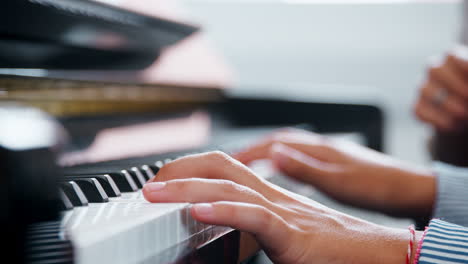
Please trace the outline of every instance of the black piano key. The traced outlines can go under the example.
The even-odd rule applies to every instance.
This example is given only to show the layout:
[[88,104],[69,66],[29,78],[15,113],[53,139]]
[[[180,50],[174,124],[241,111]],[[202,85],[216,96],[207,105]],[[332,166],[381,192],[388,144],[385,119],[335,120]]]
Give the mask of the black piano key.
[[123,165],[111,165],[113,166],[108,165],[102,166],[96,164],[92,164],[88,167],[81,167],[83,166],[73,168],[69,168],[65,170],[65,175],[101,175],[114,173],[118,173],[125,174],[127,178],[128,174],[132,178],[134,183],[138,189],[142,188],[146,181],[146,179],[135,173],[131,170],[126,168],[130,168],[130,166]]
[[43,222],[31,225],[27,232],[27,239],[24,248],[26,263],[56,263],[58,264],[73,263],[73,248],[70,241],[63,238],[62,234],[64,230],[60,221],[55,221],[51,222]]
[[156,165],[149,165],[149,166],[152,170],[155,176],[157,174],[162,167],[161,165],[160,167]]
[[149,165],[143,165],[142,164],[141,169],[144,173],[144,176],[145,174],[147,180],[148,180],[152,179],[155,175],[155,171],[154,173],[152,169],[151,169]]
[[136,167],[132,167],[130,170],[130,173],[135,176],[142,185],[142,186],[146,183],[147,179],[146,178],[140,169]]
[[117,197],[121,196],[121,194],[120,190],[117,186],[113,179],[109,175],[105,174],[97,175],[98,174],[94,175],[82,175],[64,176],[64,179],[73,180],[83,178],[93,178],[97,179],[106,193],[108,197]]
[[[130,175],[121,173],[122,172],[113,172],[109,173],[103,173],[100,175],[109,175],[113,180],[121,192],[133,192],[138,190],[138,188],[135,183],[133,179]],[[82,176],[86,176],[99,175],[99,173],[87,173],[79,174],[71,173],[71,175],[69,170],[66,175],[68,176],[66,177]]]
[[179,156],[185,156],[188,150],[184,150],[186,151],[180,151],[168,153],[152,155],[147,156],[143,157],[140,157],[125,159],[108,161],[96,163],[95,164],[99,165],[112,166],[123,165],[123,169],[144,164],[152,164],[155,162],[153,161],[168,159],[168,158],[172,159]]
[[123,164],[121,165],[115,165],[111,166],[109,165],[93,164],[87,165],[89,166],[82,165],[75,167],[64,168],[64,174],[67,175],[81,175],[102,174],[106,174],[115,172],[117,173],[124,169],[125,169],[129,168]]
[[121,194],[120,190],[114,181],[111,176],[106,174],[101,177],[100,176],[96,177],[101,184],[108,195],[108,197],[110,193],[110,197],[117,197],[121,196]]
[[116,185],[117,185],[121,192],[134,192],[138,190],[138,188],[132,177],[128,174],[120,173],[108,173],[108,174],[114,181]]
[[157,169],[157,170],[161,169],[164,165],[165,164],[161,161],[156,161],[154,164],[154,165]]
[[68,249],[68,245],[62,243],[62,244],[57,243],[53,245],[38,245],[30,246],[26,249],[29,254],[34,253],[32,254],[44,253],[61,250]]
[[70,200],[67,195],[66,196],[62,189],[59,189],[59,194],[61,202],[60,204],[61,210],[69,210],[73,209],[73,205],[71,201]]
[[72,181],[68,181],[64,182],[61,182],[60,186],[63,191],[65,194],[67,196],[74,206],[84,206],[88,205],[88,201],[86,197],[81,189],[76,182]]
[[123,170],[120,172],[132,178],[134,182],[138,189],[141,189],[143,186],[145,182],[145,180],[140,180],[136,174],[132,171],[127,170]]
[[147,178],[148,176],[148,180],[156,176],[156,175],[159,171],[164,165],[164,162],[162,161],[157,161],[153,164],[147,165],[143,165],[142,168],[143,171],[144,169],[146,176]]
[[106,193],[101,185],[97,179],[93,178],[82,178],[78,179],[73,180],[79,185],[83,192],[86,196],[89,202],[98,203],[104,203],[109,201],[108,197]]
[[122,193],[123,192],[132,192],[138,190],[138,186],[136,182],[132,177],[131,173],[122,173],[122,170],[125,170],[130,167],[124,164],[111,164],[105,163],[103,164],[91,164],[87,166],[83,165],[78,166],[74,167],[65,168],[64,172],[66,176],[67,175],[96,175],[105,174],[109,175],[114,181]]
[[26,263],[35,264],[54,263],[59,264],[74,263],[73,258],[73,249],[70,241],[63,241],[60,243],[56,243],[55,245],[47,246],[39,246],[28,248],[26,248]]
[[45,228],[55,228],[57,227],[57,223],[61,223],[57,221],[49,221],[47,222],[41,222],[35,223],[29,226],[28,230],[37,230]]
[[121,193],[119,189],[113,179],[109,175],[105,174],[106,175],[98,175],[95,177],[93,178],[96,178],[104,189],[104,190],[109,197],[117,197],[121,196]]

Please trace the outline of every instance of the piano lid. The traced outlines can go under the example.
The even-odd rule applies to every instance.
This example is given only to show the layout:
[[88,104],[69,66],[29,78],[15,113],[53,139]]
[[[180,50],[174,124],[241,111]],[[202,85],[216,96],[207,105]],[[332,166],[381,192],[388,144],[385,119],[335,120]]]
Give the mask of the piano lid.
[[0,67],[7,68],[81,69],[116,69],[123,70],[144,68],[153,63],[163,49],[185,38],[198,30],[196,26],[148,15],[95,1],[85,0],[7,0],[2,2],[0,10]]
[[[45,77],[49,78],[94,81],[148,84],[168,84],[193,87],[203,87],[222,88],[231,86],[234,74],[230,66],[207,36],[206,32],[199,31],[166,48],[157,59],[152,58],[148,66],[140,70],[124,70],[120,69],[106,70],[66,70],[22,69],[0,68],[0,74],[34,77]],[[127,10],[172,21],[179,21],[183,24],[189,23],[187,19],[187,11],[175,0],[141,0],[137,1],[127,0],[98,0]]]

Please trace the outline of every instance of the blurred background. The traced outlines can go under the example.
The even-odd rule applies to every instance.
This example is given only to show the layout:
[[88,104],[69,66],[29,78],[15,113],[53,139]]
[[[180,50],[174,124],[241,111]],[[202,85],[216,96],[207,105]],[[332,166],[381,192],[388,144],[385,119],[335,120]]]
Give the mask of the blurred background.
[[201,24],[209,39],[233,70],[236,89],[243,89],[249,93],[308,96],[313,99],[336,102],[371,102],[383,108],[387,117],[386,140],[386,150],[391,154],[408,161],[423,163],[429,161],[425,145],[430,131],[415,119],[412,113],[412,103],[426,70],[426,66],[431,56],[442,55],[457,40],[460,28],[461,1],[447,0],[403,0],[379,0],[367,1],[353,0],[331,1],[303,0],[178,0],[191,19]]
[[[3,204],[0,222],[12,227],[5,238],[19,240],[11,245],[17,258],[41,259],[52,254],[41,247],[28,249],[30,225],[57,226],[51,235],[65,248],[56,250],[69,263],[75,258],[81,263],[151,263],[169,263],[201,255],[222,259],[227,245],[238,255],[237,247],[245,245],[231,230],[200,224],[187,215],[188,204],[147,203],[139,190],[167,163],[181,156],[214,148],[233,151],[272,130],[291,125],[323,132],[362,136],[368,145],[380,151],[382,119],[376,105],[384,115],[384,152],[413,163],[430,164],[427,142],[433,131],[415,118],[412,108],[430,61],[442,55],[456,43],[461,31],[462,0],[136,0],[9,0],[0,13],[0,72],[0,119],[6,123],[0,132],[0,156],[8,158],[0,200]],[[412,223],[412,219],[396,219],[340,204],[310,187],[283,177],[270,166],[268,170],[258,172],[270,181],[336,209],[383,225],[405,227]],[[55,117],[57,122],[28,108],[16,107],[16,103],[41,109]],[[60,123],[69,133],[69,144],[62,149],[66,140]],[[257,249],[252,251],[238,256],[244,260]],[[53,138],[45,143],[32,140]],[[40,226],[31,230],[42,235]],[[103,2],[120,7],[116,8],[95,2]],[[215,234],[229,239],[212,239]],[[456,146],[466,150],[457,140]]]

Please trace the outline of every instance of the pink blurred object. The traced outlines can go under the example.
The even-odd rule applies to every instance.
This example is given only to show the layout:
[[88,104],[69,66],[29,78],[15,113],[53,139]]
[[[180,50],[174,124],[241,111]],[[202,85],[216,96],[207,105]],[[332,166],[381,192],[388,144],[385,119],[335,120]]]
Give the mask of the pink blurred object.
[[89,163],[143,156],[200,147],[208,142],[211,128],[209,116],[205,113],[201,112],[196,112],[188,117],[179,118],[121,127],[105,129],[98,133],[90,147],[83,151],[68,153],[61,158],[60,164],[70,166],[85,163]]
[[[232,85],[233,73],[231,69],[219,53],[215,49],[203,32],[198,32],[181,42],[165,50],[155,63],[140,74],[141,81],[145,83],[164,83],[181,85],[222,88]],[[193,21],[186,20],[187,13],[176,0],[138,0],[106,1],[100,0],[103,2],[144,14],[152,16],[156,16],[180,22],[193,24]]]

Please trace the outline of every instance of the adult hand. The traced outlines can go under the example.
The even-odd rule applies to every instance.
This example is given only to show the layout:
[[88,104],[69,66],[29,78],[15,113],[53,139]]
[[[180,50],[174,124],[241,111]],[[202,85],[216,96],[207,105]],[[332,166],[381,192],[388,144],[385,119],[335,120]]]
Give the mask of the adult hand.
[[234,157],[245,164],[260,159],[271,159],[278,169],[286,175],[312,185],[337,200],[359,207],[380,211],[392,215],[418,218],[429,216],[432,211],[435,195],[435,180],[430,171],[417,168],[383,154],[351,142],[340,140],[334,140],[317,134],[295,129],[289,129],[274,133],[270,136],[242,152],[235,154]]
[[153,180],[144,186],[143,191],[145,198],[151,202],[186,202],[195,203],[191,209],[191,214],[196,220],[209,224],[228,226],[253,234],[267,254],[274,263],[357,263],[362,264],[373,263],[404,263],[409,237],[408,231],[379,226],[335,211],[306,198],[301,199],[262,179],[244,165],[225,154],[218,152],[214,152],[184,157],[167,164],[161,169]]
[[414,112],[419,119],[430,124],[442,132],[454,132],[466,129],[468,122],[468,53],[467,47],[458,46],[451,51],[443,60],[432,64],[429,68],[426,79],[420,89],[419,96],[414,107]]

